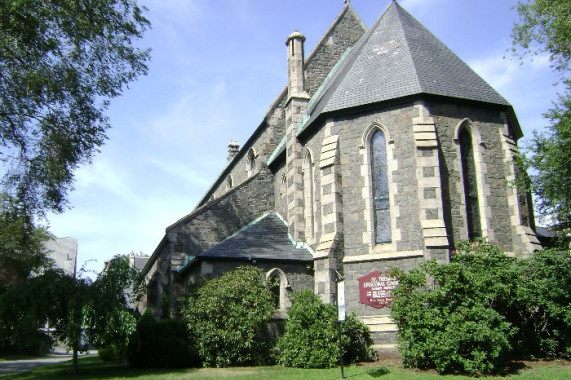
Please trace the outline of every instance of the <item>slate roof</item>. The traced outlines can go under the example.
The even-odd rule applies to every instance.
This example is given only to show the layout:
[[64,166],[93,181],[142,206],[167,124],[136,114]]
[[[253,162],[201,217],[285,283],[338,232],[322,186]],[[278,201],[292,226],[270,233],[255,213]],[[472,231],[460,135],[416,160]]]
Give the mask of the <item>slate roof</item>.
[[45,242],[45,246],[48,253],[48,257],[54,260],[54,266],[63,270],[67,274],[71,276],[75,276],[76,270],[76,264],[78,247],[78,243],[77,239],[69,238],[55,238]]
[[306,246],[296,246],[288,234],[288,227],[284,220],[278,215],[274,213],[268,213],[243,228],[233,235],[212,248],[198,255],[198,259],[208,258],[273,260],[286,261],[312,261],[314,258]]
[[391,2],[388,8],[346,56],[328,81],[317,93],[311,103],[309,111],[311,115],[307,126],[321,114],[354,107],[358,107],[419,94],[428,94],[495,104],[510,107],[508,102],[426,28],[395,2]]
[[134,258],[134,262],[133,264],[135,269],[139,270],[143,270],[143,269],[146,265],[148,262],[150,258],[149,256],[135,256]]

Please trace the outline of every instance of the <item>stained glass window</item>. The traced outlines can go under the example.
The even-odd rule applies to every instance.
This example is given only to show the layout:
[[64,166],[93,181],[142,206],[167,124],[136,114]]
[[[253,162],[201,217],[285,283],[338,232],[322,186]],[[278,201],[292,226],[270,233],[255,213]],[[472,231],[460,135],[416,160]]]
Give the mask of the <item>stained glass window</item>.
[[375,243],[386,243],[391,241],[391,227],[389,197],[389,191],[387,171],[387,164],[386,141],[384,133],[379,129],[374,134],[371,140],[371,164],[373,192],[375,232]]
[[472,240],[481,236],[481,231],[478,194],[476,173],[474,152],[472,142],[472,138],[470,132],[464,127],[460,132],[459,137],[461,157],[466,209],[468,233],[468,238]]

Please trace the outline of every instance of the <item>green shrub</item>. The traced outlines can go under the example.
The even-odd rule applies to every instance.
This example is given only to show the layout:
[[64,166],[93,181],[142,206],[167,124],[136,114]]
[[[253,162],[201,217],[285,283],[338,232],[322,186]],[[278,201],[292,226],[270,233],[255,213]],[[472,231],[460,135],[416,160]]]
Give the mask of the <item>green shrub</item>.
[[344,353],[343,359],[344,363],[353,364],[358,362],[371,361],[374,359],[374,353],[372,347],[373,342],[370,336],[370,329],[353,314],[347,316],[345,321],[342,324],[342,334]]
[[518,311],[515,316],[520,331],[517,336],[518,355],[528,357],[571,357],[571,255],[569,251],[551,250],[537,251],[529,259],[523,260],[519,263],[521,272],[517,292],[517,299],[519,300]]
[[[405,366],[421,368],[436,368],[441,374],[458,371],[472,374],[501,372],[513,348],[510,343],[517,330],[497,310],[510,310],[510,300],[515,292],[517,273],[513,259],[507,257],[494,247],[482,241],[473,245],[461,245],[459,255],[453,256],[450,264],[442,265],[430,260],[406,275],[404,272],[394,273],[399,277],[400,285],[395,291],[392,306],[392,315],[399,328],[398,339],[399,347]],[[427,284],[427,275],[432,278],[433,284]]]
[[[303,368],[326,368],[336,366],[339,361],[339,356],[337,311],[335,306],[330,304],[324,304],[319,297],[309,290],[292,294],[292,306],[288,312],[285,324],[285,334],[278,340],[279,363],[287,366]],[[368,328],[353,315],[349,315],[343,325],[343,331],[344,361],[348,363],[354,363],[358,361],[370,360],[372,356],[371,346],[372,342]]]
[[442,265],[430,260],[409,273],[396,270],[394,274],[400,278],[400,286],[396,289],[392,306],[392,315],[399,328],[398,338],[400,351],[406,367],[435,368],[441,373],[461,371],[472,374],[501,372],[509,359],[537,356],[569,356],[571,332],[571,261],[569,252],[539,251],[522,260],[507,257],[495,247],[481,239],[472,243],[461,242],[457,255],[452,256],[450,264]]
[[129,365],[136,368],[182,368],[196,366],[198,363],[197,355],[190,342],[188,331],[184,322],[179,320],[175,320],[165,319],[158,321],[149,313],[145,313],[138,322],[136,332],[131,336],[128,349],[128,357]]
[[184,316],[204,366],[226,367],[232,365],[257,365],[269,363],[271,359],[271,349],[274,343],[268,332],[267,326],[274,308],[274,300],[271,292],[264,283],[261,270],[254,267],[239,267],[216,278],[207,281],[192,292],[183,311]]

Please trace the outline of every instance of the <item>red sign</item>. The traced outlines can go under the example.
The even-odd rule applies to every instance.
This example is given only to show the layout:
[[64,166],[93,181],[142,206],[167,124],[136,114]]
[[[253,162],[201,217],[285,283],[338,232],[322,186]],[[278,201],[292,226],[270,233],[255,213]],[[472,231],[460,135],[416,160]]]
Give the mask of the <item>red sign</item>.
[[358,279],[359,283],[359,302],[376,308],[381,308],[390,305],[392,301],[392,291],[398,286],[399,282],[396,277],[390,277],[388,270],[385,274],[378,271],[374,271]]

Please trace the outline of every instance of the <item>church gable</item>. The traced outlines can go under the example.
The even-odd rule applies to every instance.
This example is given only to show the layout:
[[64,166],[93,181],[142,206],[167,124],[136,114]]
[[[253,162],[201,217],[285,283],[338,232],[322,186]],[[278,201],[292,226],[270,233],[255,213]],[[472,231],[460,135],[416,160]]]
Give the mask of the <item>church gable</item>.
[[[236,155],[232,159],[212,186],[206,193],[198,205],[199,207],[210,200],[212,196],[217,197],[229,190],[226,184],[229,177],[235,186],[246,180],[251,174],[248,169],[250,163],[248,155],[252,150],[256,157],[256,166],[255,171],[259,170],[266,162],[286,134],[286,117],[285,112],[287,97],[287,85],[274,101],[258,127]],[[345,51],[356,43],[366,31],[366,27],[351,6],[347,5],[332,24],[317,45],[305,60],[304,71],[306,90],[311,97],[315,93],[333,67]]]

